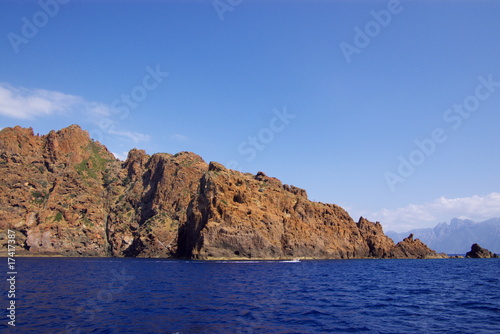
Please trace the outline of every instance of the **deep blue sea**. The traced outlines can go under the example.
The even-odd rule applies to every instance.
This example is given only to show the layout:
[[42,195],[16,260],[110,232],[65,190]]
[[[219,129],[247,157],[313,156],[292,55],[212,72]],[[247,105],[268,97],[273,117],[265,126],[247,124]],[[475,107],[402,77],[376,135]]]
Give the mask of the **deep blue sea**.
[[[4,318],[0,324],[0,332],[5,333],[456,333],[500,333],[500,259],[394,260],[343,260],[288,262],[204,262],[149,259],[85,258],[17,258],[16,297],[16,327],[8,326],[6,292],[3,299]],[[3,279],[5,292],[8,288]]]

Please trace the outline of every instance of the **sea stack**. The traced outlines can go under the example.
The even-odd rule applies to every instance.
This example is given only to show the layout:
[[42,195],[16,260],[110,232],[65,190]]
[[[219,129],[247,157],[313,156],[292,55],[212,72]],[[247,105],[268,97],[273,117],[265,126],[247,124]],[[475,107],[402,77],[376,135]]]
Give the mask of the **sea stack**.
[[466,258],[499,258],[499,255],[495,254],[484,248],[483,248],[476,243],[474,243],[471,247],[471,251],[467,252],[466,254]]

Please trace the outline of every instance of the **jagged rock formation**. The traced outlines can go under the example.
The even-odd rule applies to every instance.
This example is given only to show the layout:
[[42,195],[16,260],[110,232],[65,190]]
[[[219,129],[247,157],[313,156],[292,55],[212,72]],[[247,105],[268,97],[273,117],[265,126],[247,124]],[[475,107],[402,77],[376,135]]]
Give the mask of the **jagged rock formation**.
[[110,237],[111,255],[117,256],[173,257],[177,254],[178,234],[179,228],[186,223],[188,208],[198,190],[200,180],[207,169],[207,164],[196,154],[184,152],[173,155],[161,153],[148,156],[143,150],[131,150],[123,166],[126,173],[124,178],[118,181],[115,187],[118,197],[110,206],[110,214],[108,220],[108,233]]
[[51,131],[47,136],[34,136],[32,129],[24,129],[19,127],[3,129],[0,133],[0,227],[3,231],[7,228],[19,230],[16,236],[17,242],[32,253],[75,255],[81,254],[90,255],[105,255],[107,246],[105,222],[108,196],[104,179],[118,171],[119,167],[111,153],[103,146],[89,139],[88,133],[73,125],[57,132]]
[[493,253],[488,250],[483,248],[476,243],[474,243],[471,247],[471,251],[467,252],[466,254],[466,258],[499,258],[499,255]]
[[406,238],[400,242],[392,249],[389,258],[414,258],[418,259],[431,258],[449,258],[445,253],[437,253],[426,246],[423,242],[418,239],[414,239],[412,233]]
[[141,150],[131,150],[125,163],[117,160],[104,146],[90,139],[88,133],[73,125],[65,129],[42,136],[34,135],[32,129],[6,128],[0,132],[0,223],[2,250],[6,251],[6,228],[15,230],[20,249],[18,253],[50,255],[123,256],[210,259],[250,258],[268,259],[291,258],[427,258],[442,257],[411,236],[396,245],[383,232],[381,225],[361,218],[356,224],[345,210],[336,205],[309,201],[305,190],[284,184],[277,179],[260,172],[256,175],[230,170],[215,162],[208,164],[195,153],[183,152],[174,155],[162,153],[150,156]]

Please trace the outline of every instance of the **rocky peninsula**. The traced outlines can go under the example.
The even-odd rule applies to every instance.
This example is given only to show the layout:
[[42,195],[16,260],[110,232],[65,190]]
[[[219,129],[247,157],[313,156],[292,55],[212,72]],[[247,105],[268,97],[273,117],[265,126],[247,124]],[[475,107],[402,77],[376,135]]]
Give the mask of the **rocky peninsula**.
[[198,155],[188,152],[174,154],[160,153],[151,156],[138,149],[131,150],[125,162],[117,159],[103,146],[77,125],[43,135],[34,135],[32,128],[4,128],[0,133],[0,234],[2,252],[7,253],[7,230],[16,232],[17,254],[31,256],[100,256],[181,258],[207,260],[214,259],[285,259],[292,258],[315,259],[408,258],[444,258],[446,254],[438,254],[412,235],[397,244],[384,234],[381,224],[360,218],[356,223],[346,211],[337,205],[310,201],[305,190],[286,184],[259,171],[256,175],[231,170],[216,162],[207,163]]

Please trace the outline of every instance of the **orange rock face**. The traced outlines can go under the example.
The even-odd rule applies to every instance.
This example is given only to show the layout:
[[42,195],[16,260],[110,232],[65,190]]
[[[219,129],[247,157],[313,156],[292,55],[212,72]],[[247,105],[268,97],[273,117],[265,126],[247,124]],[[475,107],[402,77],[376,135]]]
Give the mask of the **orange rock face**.
[[154,257],[208,259],[268,259],[301,258],[336,259],[367,258],[423,258],[440,256],[419,241],[409,237],[397,245],[383,233],[382,226],[362,218],[356,223],[340,206],[309,201],[305,190],[285,184],[260,172],[255,175],[230,170],[215,162],[208,164],[195,153],[183,152],[174,155],[162,153],[150,156],[141,150],[131,150],[125,163],[117,160],[104,146],[90,139],[88,133],[75,125],[40,137],[34,135],[32,129],[6,128],[0,131],[0,222],[2,250],[6,249],[6,229],[15,230],[20,254]]
[[19,127],[3,129],[0,133],[0,228],[4,231],[8,228],[18,230],[16,237],[23,249],[35,254],[90,255],[105,255],[106,239],[104,219],[106,212],[106,189],[103,180],[108,170],[108,165],[116,164],[115,158],[105,147],[89,139],[88,133],[74,125],[57,132],[53,131],[45,136],[35,136],[32,129],[24,129]]

